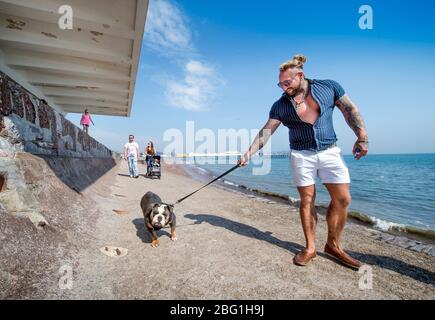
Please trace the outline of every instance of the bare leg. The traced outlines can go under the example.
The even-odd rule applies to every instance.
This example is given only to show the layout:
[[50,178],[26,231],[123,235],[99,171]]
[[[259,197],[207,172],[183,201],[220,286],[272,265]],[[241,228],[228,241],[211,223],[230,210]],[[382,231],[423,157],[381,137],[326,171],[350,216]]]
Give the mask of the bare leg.
[[331,197],[331,202],[328,208],[327,218],[328,230],[328,235],[327,244],[325,247],[325,253],[333,257],[342,263],[350,267],[358,270],[362,265],[362,263],[348,255],[342,248],[340,239],[347,219],[348,209],[351,200],[349,184],[324,184],[328,190]]
[[303,229],[306,241],[306,251],[313,254],[316,250],[315,245],[315,231],[317,223],[317,216],[314,205],[315,205],[316,190],[315,185],[305,187],[298,187],[299,192],[301,201],[300,206],[300,215]]
[[340,242],[340,238],[346,222],[348,213],[348,207],[351,201],[350,188],[350,184],[325,184],[325,188],[326,187],[331,197],[331,201],[328,208],[327,216],[326,216],[328,227],[328,235],[327,244],[333,248],[338,248],[341,252],[342,250]]

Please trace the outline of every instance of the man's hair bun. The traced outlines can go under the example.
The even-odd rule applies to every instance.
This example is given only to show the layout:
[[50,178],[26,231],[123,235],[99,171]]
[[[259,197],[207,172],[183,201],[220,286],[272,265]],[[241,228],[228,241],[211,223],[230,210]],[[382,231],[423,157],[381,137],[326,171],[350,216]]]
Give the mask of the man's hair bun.
[[305,62],[306,64],[307,58],[305,55],[301,54],[297,54],[290,60],[284,63],[280,66],[280,70],[281,72],[285,71],[289,69],[295,69],[293,68],[303,69]]
[[307,57],[306,56],[301,54],[298,54],[294,56],[293,59],[294,60],[299,61],[299,62],[303,67],[303,64],[307,61]]

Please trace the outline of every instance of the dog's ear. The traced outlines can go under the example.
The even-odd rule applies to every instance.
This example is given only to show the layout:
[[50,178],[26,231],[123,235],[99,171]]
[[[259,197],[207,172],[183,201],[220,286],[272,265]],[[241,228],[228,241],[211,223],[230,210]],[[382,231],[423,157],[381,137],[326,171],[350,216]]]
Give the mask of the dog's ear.
[[167,204],[168,209],[172,215],[174,208],[174,204]]
[[172,223],[172,220],[173,222],[175,216],[174,211],[174,204],[167,204],[167,206],[169,213],[168,218],[168,222],[166,223]]
[[153,213],[155,208],[159,206],[159,203],[151,203],[149,209],[148,214],[146,215],[151,216]]

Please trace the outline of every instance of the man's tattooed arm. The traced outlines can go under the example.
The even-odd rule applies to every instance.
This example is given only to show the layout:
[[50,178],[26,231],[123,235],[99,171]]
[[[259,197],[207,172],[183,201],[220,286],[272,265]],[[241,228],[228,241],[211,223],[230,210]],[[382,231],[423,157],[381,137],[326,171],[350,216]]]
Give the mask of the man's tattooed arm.
[[269,119],[262,129],[260,130],[249,149],[248,152],[250,156],[255,154],[257,151],[261,150],[268,141],[271,136],[281,124],[281,121],[274,119]]
[[355,133],[359,140],[364,141],[368,141],[368,136],[365,127],[364,119],[362,117],[357,107],[351,100],[347,95],[346,95],[336,102],[337,107],[340,109],[343,114],[346,121],[349,126]]
[[364,121],[359,111],[357,106],[351,101],[349,97],[345,95],[341,99],[336,102],[337,107],[341,110],[348,125],[355,133],[358,138],[354,145],[352,152],[357,160],[367,155],[368,151],[368,135],[366,130]]
[[238,165],[245,166],[253,154],[254,155],[257,151],[263,148],[268,141],[271,136],[277,129],[281,125],[281,121],[274,119],[269,119],[267,122],[257,135],[250,147],[248,151],[246,151],[242,158],[239,160]]

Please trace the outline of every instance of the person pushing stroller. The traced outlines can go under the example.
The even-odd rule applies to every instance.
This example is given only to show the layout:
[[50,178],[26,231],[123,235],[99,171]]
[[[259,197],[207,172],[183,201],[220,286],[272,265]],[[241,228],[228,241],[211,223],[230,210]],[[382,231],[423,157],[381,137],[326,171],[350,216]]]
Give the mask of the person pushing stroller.
[[156,154],[156,153],[153,142],[151,141],[149,141],[147,146],[144,153],[145,153],[146,157],[147,169],[147,174],[149,174],[150,170],[151,166],[152,168],[154,158],[153,158]]

